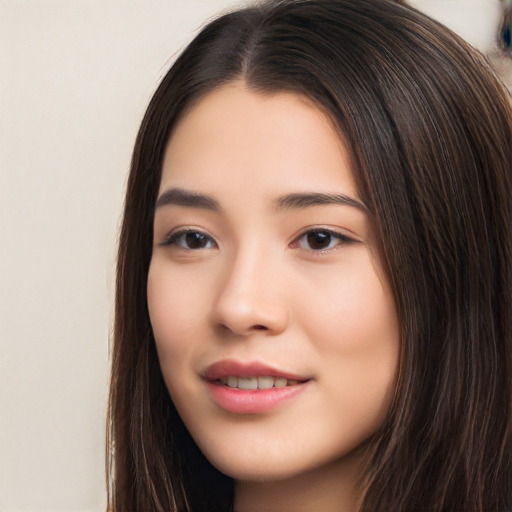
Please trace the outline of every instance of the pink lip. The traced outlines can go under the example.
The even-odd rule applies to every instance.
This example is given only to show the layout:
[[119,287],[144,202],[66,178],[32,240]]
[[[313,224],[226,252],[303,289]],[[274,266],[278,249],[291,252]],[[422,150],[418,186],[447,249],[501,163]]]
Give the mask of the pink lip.
[[306,381],[311,378],[307,376],[303,376],[280,370],[259,362],[249,362],[245,363],[227,359],[213,364],[207,368],[203,375],[204,378],[209,381],[214,381],[224,377],[234,376],[239,377],[264,376],[271,376],[277,378],[285,378],[289,380]]
[[[275,408],[309,388],[310,378],[279,370],[258,362],[242,363],[231,360],[223,360],[210,366],[203,375],[211,398],[216,405],[225,411],[236,414],[256,414],[265,412]],[[218,379],[231,376],[241,377],[262,376],[269,376],[298,381],[298,384],[284,387],[259,390],[244,390],[236,388],[232,388],[220,383]]]

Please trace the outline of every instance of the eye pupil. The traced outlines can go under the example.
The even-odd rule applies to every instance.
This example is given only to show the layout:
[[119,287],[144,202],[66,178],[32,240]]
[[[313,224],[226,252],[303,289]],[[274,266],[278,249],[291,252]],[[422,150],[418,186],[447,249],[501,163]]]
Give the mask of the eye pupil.
[[191,249],[198,249],[203,248],[207,245],[208,241],[208,237],[202,233],[196,232],[189,232],[191,233],[186,233],[185,237],[186,245]]
[[312,232],[307,234],[307,241],[310,248],[318,250],[320,249],[324,249],[330,245],[331,241],[331,234],[327,232]]

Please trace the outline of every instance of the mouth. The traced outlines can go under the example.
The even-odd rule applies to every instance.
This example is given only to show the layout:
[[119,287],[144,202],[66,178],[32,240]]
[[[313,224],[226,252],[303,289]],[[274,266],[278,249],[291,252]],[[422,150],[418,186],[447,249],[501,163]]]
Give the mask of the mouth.
[[290,386],[295,386],[301,383],[307,382],[307,380],[302,380],[288,379],[283,377],[263,376],[251,376],[247,377],[227,376],[218,379],[214,381],[220,385],[222,385],[243,390],[265,390],[275,388],[284,388]]
[[264,413],[280,406],[309,388],[308,384],[313,380],[312,378],[277,369],[257,362],[243,363],[231,360],[223,360],[210,366],[203,375],[210,397],[217,406],[228,412],[236,414],[255,414]]

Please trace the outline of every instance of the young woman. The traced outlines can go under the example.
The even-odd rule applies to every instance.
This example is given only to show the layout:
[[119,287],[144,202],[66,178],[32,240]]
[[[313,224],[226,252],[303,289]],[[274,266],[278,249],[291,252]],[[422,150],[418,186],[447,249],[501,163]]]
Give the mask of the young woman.
[[512,216],[511,196],[512,120],[510,98],[479,55],[448,30],[398,0],[288,0],[268,2],[223,16],[207,25],[172,66],[149,104],[135,147],[120,238],[110,410],[110,508],[117,511],[283,511],[504,512],[512,508],[511,426]]

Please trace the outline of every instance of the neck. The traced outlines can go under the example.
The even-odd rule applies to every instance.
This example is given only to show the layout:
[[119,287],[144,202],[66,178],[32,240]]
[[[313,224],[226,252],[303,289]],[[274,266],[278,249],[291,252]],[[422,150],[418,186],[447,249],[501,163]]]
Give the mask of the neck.
[[285,479],[274,481],[237,481],[235,491],[234,512],[260,512],[264,510],[268,512],[311,512],[315,511],[330,512],[356,512],[358,497],[356,492],[358,479],[361,475],[362,465],[361,457],[356,455],[349,455],[316,469]]

